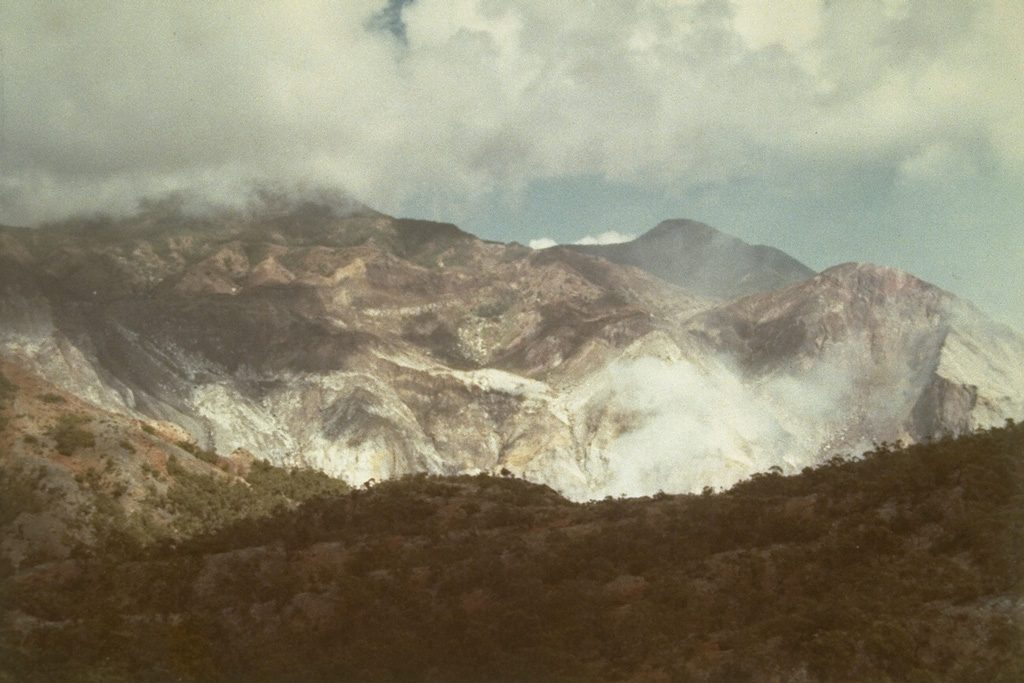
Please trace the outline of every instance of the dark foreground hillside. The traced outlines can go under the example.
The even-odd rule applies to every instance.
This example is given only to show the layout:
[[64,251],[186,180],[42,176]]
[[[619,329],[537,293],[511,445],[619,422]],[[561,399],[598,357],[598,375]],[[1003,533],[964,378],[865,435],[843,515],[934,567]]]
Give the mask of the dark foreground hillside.
[[315,501],[267,519],[247,522],[174,546],[124,547],[115,555],[42,564],[3,576],[1,681],[327,681],[366,680],[507,681],[576,680],[735,681],[1024,681],[1024,426],[1010,424],[984,433],[899,450],[880,448],[857,461],[840,461],[788,478],[775,474],[761,475],[724,493],[570,504],[548,489],[513,479],[414,477]]

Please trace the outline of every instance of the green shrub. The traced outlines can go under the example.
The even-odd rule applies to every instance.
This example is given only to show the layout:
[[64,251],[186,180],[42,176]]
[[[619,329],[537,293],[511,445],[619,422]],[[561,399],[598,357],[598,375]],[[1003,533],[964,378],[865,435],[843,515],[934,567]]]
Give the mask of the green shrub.
[[0,405],[13,397],[17,391],[17,386],[13,383],[0,371]]
[[32,513],[42,512],[46,505],[46,500],[38,487],[37,477],[33,477],[22,470],[12,472],[8,471],[0,472],[0,528],[11,522],[23,512]]
[[95,434],[81,426],[89,422],[88,418],[82,416],[70,414],[64,414],[59,417],[55,426],[49,430],[48,435],[55,440],[58,452],[69,457],[79,448],[90,448],[95,446]]
[[199,459],[209,464],[216,465],[219,463],[219,457],[215,450],[209,449],[203,449],[196,444],[183,440],[176,443],[177,446],[190,453]]
[[[171,510],[177,515],[177,527],[185,537],[211,533],[248,520],[263,519],[276,512],[304,501],[346,492],[347,485],[322,473],[309,470],[288,470],[256,460],[246,479],[249,485],[227,477],[190,471],[172,457],[168,462],[168,470],[174,481],[167,494]],[[203,449],[193,448],[201,454]]]
[[17,393],[17,386],[12,383],[1,371],[0,373],[0,430],[4,429],[8,423],[8,419],[4,413],[5,404]]
[[308,469],[287,469],[271,465],[263,461],[255,460],[246,479],[254,490],[262,495],[280,495],[297,502],[319,497],[346,493],[350,489],[345,482],[331,477],[321,472]]

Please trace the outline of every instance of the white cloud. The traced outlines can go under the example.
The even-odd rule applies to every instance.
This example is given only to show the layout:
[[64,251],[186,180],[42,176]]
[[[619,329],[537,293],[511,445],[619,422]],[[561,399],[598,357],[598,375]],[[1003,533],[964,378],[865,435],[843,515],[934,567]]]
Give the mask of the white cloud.
[[240,177],[303,178],[343,186],[374,207],[397,213],[413,199],[431,198],[456,221],[465,203],[493,193],[514,195],[537,179],[589,175],[676,192],[750,178],[781,182],[790,170],[810,163],[819,176],[874,164],[896,169],[942,139],[986,149],[995,168],[1024,172],[1022,86],[1021,9],[999,0],[921,2],[892,0],[879,11],[872,6],[815,0],[700,2],[551,3],[546,0],[418,0],[404,7],[405,43],[384,29],[369,29],[384,0],[301,3],[5,3],[0,12],[0,37],[5,49],[4,145],[0,152],[0,221],[30,221],[75,209],[128,206],[136,194],[206,179],[221,187]]
[[[634,240],[637,236],[630,234],[623,234],[617,231],[608,231],[595,236],[588,235],[572,243],[580,245],[605,245],[622,243]],[[558,242],[548,237],[530,240],[529,245],[531,249],[543,249],[557,246]]]
[[594,237],[589,235],[575,242],[575,244],[584,245],[607,245],[628,242],[635,239],[635,235],[629,234],[623,234],[616,231],[607,231]]
[[952,141],[942,140],[925,145],[917,154],[905,159],[900,166],[903,184],[950,182],[960,177],[970,177],[977,173],[977,166]]

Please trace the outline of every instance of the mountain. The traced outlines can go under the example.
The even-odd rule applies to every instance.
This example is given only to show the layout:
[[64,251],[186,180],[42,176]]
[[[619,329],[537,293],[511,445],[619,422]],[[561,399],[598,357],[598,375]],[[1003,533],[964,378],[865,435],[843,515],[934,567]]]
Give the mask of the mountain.
[[240,447],[280,465],[313,467],[356,483],[419,471],[441,473],[508,468],[584,496],[588,485],[565,402],[566,389],[633,343],[708,304],[643,273],[565,251],[535,252],[521,246],[486,243],[445,224],[395,219],[370,212],[341,215],[306,205],[292,212],[198,219],[177,215],[96,224],[76,223],[39,230],[4,230],[0,258],[0,342],[5,354],[66,390],[108,410],[180,424],[203,446],[226,454]]
[[[174,206],[155,206],[131,218],[82,220],[36,229],[0,228],[0,354],[16,367],[109,414],[179,425],[201,450],[227,455],[240,449],[276,466],[318,470],[356,485],[421,472],[444,474],[509,471],[577,500],[723,487],[774,466],[791,473],[840,453],[856,453],[877,441],[913,441],[994,425],[1024,414],[1024,342],[954,296],[897,271],[869,266],[841,266],[812,277],[786,256],[713,235],[691,223],[666,223],[651,233],[671,246],[679,235],[711,235],[705,254],[740,252],[739,280],[790,286],[727,300],[718,284],[712,298],[665,281],[642,269],[564,247],[541,250],[482,241],[449,224],[391,218],[361,206],[305,202],[267,204],[256,210],[192,215]],[[684,263],[696,253],[689,247],[676,255]]]
[[875,265],[850,263],[836,266],[788,289],[743,298],[694,316],[687,324],[689,332],[738,361],[746,374],[760,380],[781,376],[797,377],[805,391],[815,387],[838,399],[844,410],[839,418],[847,430],[859,429],[863,436],[888,434],[908,443],[925,440],[944,432],[961,433],[982,425],[993,425],[1024,410],[1018,387],[1024,386],[1024,340],[1007,327],[994,322],[970,304],[905,272]]
[[708,297],[727,299],[784,288],[813,276],[814,271],[780,250],[765,246],[754,246],[699,222],[688,220],[667,220],[635,240],[623,243],[603,245],[566,245],[568,249],[604,258],[615,263],[635,266],[684,289]]

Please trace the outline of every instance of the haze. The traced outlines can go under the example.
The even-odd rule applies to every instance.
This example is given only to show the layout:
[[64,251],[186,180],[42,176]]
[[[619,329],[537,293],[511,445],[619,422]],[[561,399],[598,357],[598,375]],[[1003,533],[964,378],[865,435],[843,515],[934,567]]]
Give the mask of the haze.
[[842,261],[868,261],[902,268],[977,303],[994,317],[1024,330],[1024,141],[1024,51],[1020,39],[1024,5],[1014,0],[893,0],[831,3],[815,0],[550,3],[542,0],[348,0],[348,2],[7,2],[0,9],[0,223],[30,225],[78,213],[132,211],[140,198],[189,187],[225,200],[254,180],[338,187],[384,213],[451,221],[481,237],[500,240],[569,242],[639,234],[667,217],[698,219],[753,243],[775,245],[818,270]]

